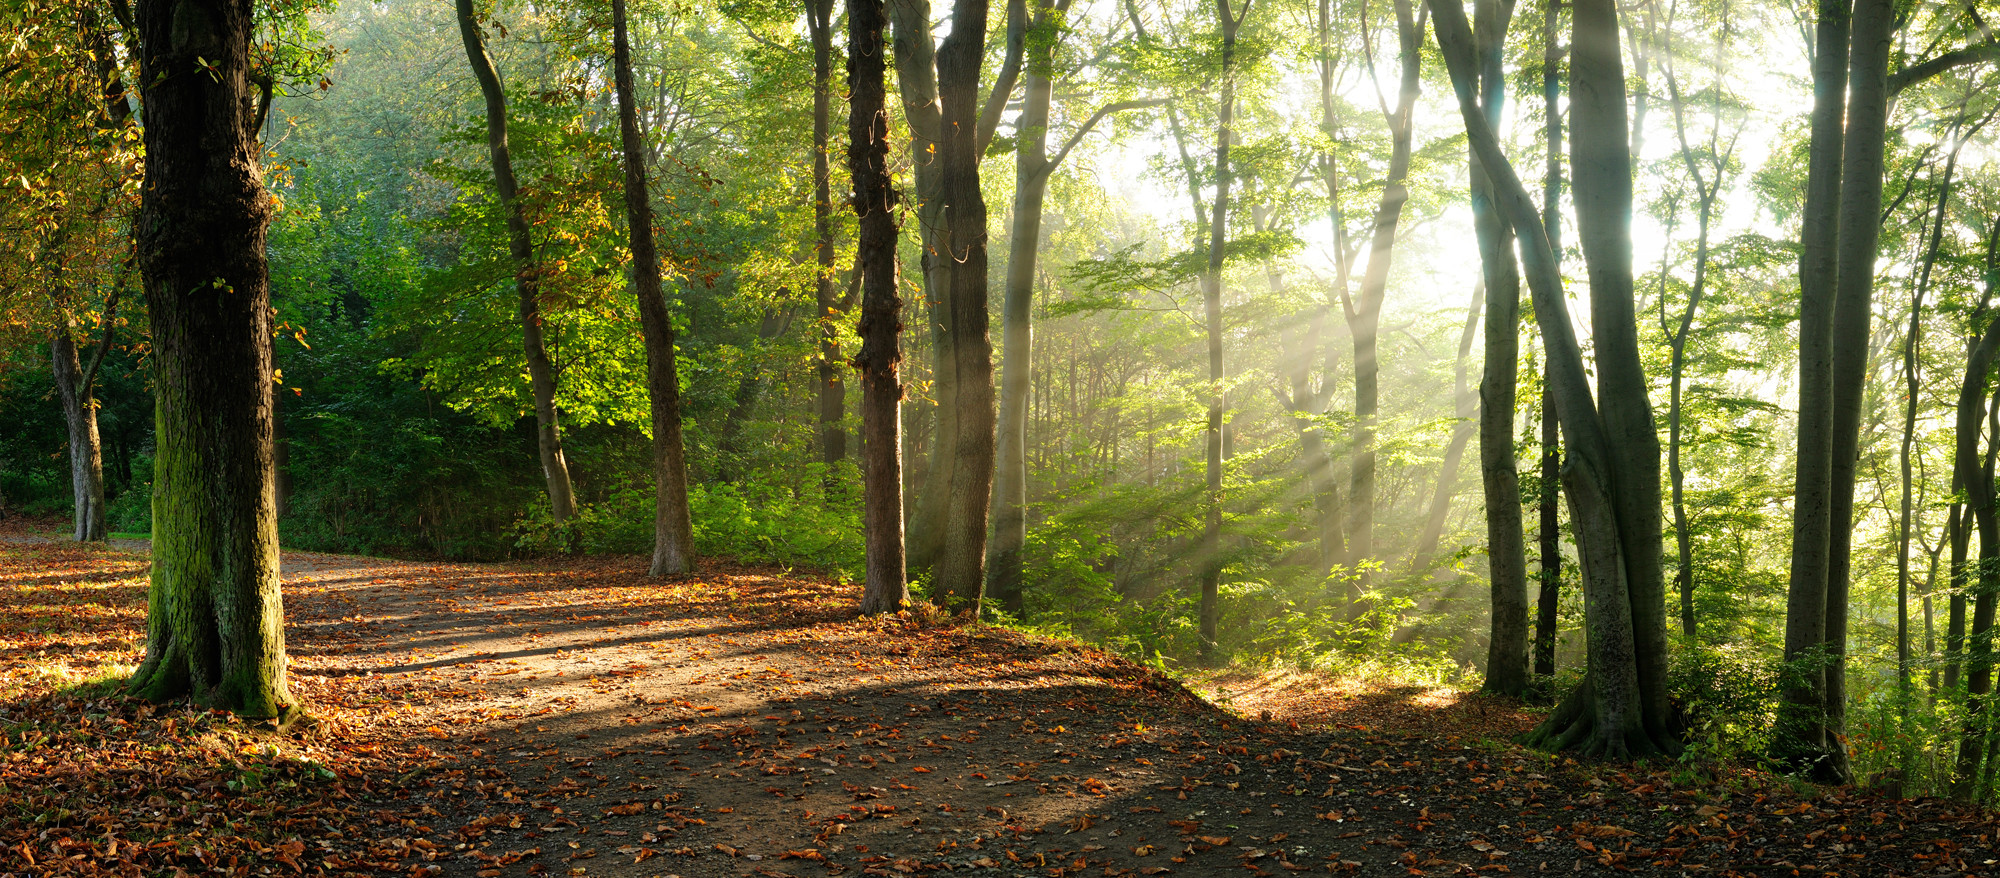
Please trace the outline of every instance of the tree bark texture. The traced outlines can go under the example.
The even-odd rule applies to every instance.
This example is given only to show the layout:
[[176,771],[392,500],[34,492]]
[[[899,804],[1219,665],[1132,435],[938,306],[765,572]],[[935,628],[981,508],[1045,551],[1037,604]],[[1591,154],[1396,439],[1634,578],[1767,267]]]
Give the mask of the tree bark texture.
[[1788,589],[1785,658],[1789,668],[1781,685],[1780,707],[1773,747],[1773,756],[1795,768],[1824,765],[1821,776],[1837,777],[1839,743],[1830,740],[1826,720],[1825,661],[1831,500],[1833,320],[1841,196],[1852,0],[1820,0],[1816,7],[1813,109],[1811,119],[1808,176],[1800,243],[1799,406],[1793,513],[1793,545]]
[[[1543,381],[1541,393],[1540,458],[1538,505],[1539,580],[1533,670],[1540,678],[1554,675],[1558,631],[1561,578],[1560,513],[1559,489],[1561,459],[1557,419],[1549,382]],[[1560,0],[1543,0],[1543,81],[1545,160],[1543,187],[1542,225],[1549,242],[1555,271],[1560,275],[1563,129],[1559,101],[1561,94],[1561,65],[1564,51],[1560,44]]]
[[[1024,549],[1027,529],[1026,446],[1029,396],[1032,388],[1032,305],[1043,210],[1050,172],[1047,137],[1053,92],[1054,33],[1034,41],[1025,63],[1022,111],[1017,122],[1016,189],[1002,307],[1002,371],[992,516],[993,538],[987,572],[987,589],[1008,613],[1018,614],[1024,610]],[[1037,2],[1030,30],[1054,30],[1047,2]]]
[[142,45],[147,173],[136,230],[137,258],[150,311],[157,394],[153,514],[154,532],[145,657],[129,684],[135,695],[157,701],[185,698],[249,718],[289,721],[298,711],[287,681],[273,479],[271,322],[264,236],[274,210],[263,188],[253,125],[256,92],[248,80],[254,11],[250,0],[141,0],[136,9]]
[[627,25],[625,0],[612,0],[614,27],[614,78],[618,101],[626,203],[633,267],[632,284],[638,302],[648,366],[647,377],[653,433],[653,465],[656,484],[655,547],[648,575],[659,576],[689,573],[696,567],[687,480],[674,329],[665,302],[655,238],[643,138],[639,126]]
[[882,0],[848,0],[848,68],[849,86],[848,159],[859,226],[857,266],[862,282],[859,352],[854,364],[862,382],[862,444],[866,568],[861,606],[862,614],[893,613],[909,604],[905,568],[902,475],[900,349],[902,326],[895,250],[898,234],[897,195],[888,165],[889,139],[885,60],[887,17]]
[[932,347],[932,393],[936,427],[923,477],[910,508],[906,532],[908,569],[917,576],[931,571],[942,549],[946,510],[951,493],[957,426],[957,371],[950,327],[952,316],[949,290],[958,265],[938,255],[938,240],[942,225],[942,118],[936,74],[935,51],[928,0],[887,0],[886,9],[893,26],[893,49],[899,92],[910,131],[916,219],[921,243],[922,269]]
[[472,0],[455,0],[458,24],[471,68],[481,88],[487,114],[487,144],[498,196],[506,216],[510,256],[514,263],[518,297],[517,308],[536,415],[538,449],[554,519],[564,521],[575,514],[574,493],[563,449],[556,403],[556,375],[546,347],[540,301],[540,273],[525,209],[518,197],[519,186],[513,167],[509,144],[506,100],[502,82],[485,47],[485,39]]

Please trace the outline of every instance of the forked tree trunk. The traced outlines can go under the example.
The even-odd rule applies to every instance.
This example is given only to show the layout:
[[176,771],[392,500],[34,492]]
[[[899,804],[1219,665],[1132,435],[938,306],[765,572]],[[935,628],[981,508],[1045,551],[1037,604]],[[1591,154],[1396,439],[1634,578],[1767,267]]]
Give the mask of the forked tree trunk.
[[[105,497],[101,444],[93,393],[94,375],[104,355],[100,350],[87,370],[81,362],[67,325],[57,327],[51,337],[51,356],[57,393],[66,422],[73,497],[73,539],[79,542],[103,542],[107,537]],[[110,316],[106,314],[105,343],[110,341]]]
[[832,0],[806,0],[807,22],[813,50],[814,80],[814,138],[813,143],[816,325],[819,336],[817,401],[822,461],[830,467],[846,458],[846,443],[844,367],[839,344],[839,326],[846,312],[834,281],[834,248],[830,181],[831,95],[835,85],[832,81]]
[[[1379,412],[1379,347],[1380,321],[1399,223],[1410,194],[1405,184],[1411,166],[1415,103],[1421,92],[1423,25],[1410,0],[1395,0],[1400,70],[1397,103],[1385,120],[1391,142],[1390,159],[1372,223],[1368,255],[1357,296],[1346,315],[1354,350],[1354,423],[1350,453],[1349,519],[1346,527],[1349,558],[1357,565],[1375,557],[1373,530],[1377,496],[1377,435]],[[1369,574],[1366,569],[1356,569],[1365,591]]]
[[1234,111],[1234,69],[1237,34],[1253,0],[1244,0],[1241,13],[1233,13],[1229,0],[1216,0],[1215,7],[1221,30],[1221,84],[1218,107],[1215,164],[1216,191],[1210,210],[1206,268],[1201,278],[1209,382],[1205,440],[1205,490],[1203,535],[1198,560],[1200,567],[1200,589],[1198,609],[1199,658],[1206,663],[1217,658],[1216,638],[1220,614],[1219,591],[1222,564],[1220,544],[1223,468],[1224,371],[1222,337],[1222,285],[1231,181],[1229,161]]
[[653,466],[656,483],[655,548],[648,575],[658,576],[688,573],[696,567],[689,505],[674,330],[665,303],[654,233],[643,140],[639,125],[624,0],[611,0],[614,25],[614,77],[617,94],[624,169],[624,190],[633,263],[633,288],[637,297],[647,358],[648,389],[653,430]]
[[[977,93],[978,70],[957,70],[954,91],[963,92],[966,123],[947,130],[945,74],[935,47],[928,0],[889,0],[887,9],[894,26],[894,51],[899,90],[911,130],[917,216],[922,243],[924,284],[930,304],[936,429],[922,483],[918,486],[907,529],[909,570],[941,582],[934,568],[948,550],[959,558],[957,576],[968,566],[963,559],[970,524],[957,518],[973,494],[991,494],[993,429],[990,338],[982,341],[979,352],[961,353],[957,346],[963,330],[951,292],[965,283],[978,283],[983,301],[986,278],[982,268],[976,281],[959,279],[967,267],[945,256],[953,219],[946,190],[946,131],[972,132],[975,162],[991,142],[1020,71],[1025,42],[1026,0],[1008,0],[1008,43],[1003,62],[982,110],[970,106]],[[984,402],[977,424],[961,424],[968,405],[960,399],[962,363],[984,374]],[[958,453],[961,433],[972,432],[967,442],[988,446],[984,467]],[[984,312],[964,318],[986,325]],[[984,47],[984,35],[962,35]],[[977,230],[984,254],[984,220]],[[983,500],[977,516],[983,520],[988,511]],[[978,16],[984,22],[987,7],[981,2]],[[981,485],[958,484],[967,478]],[[972,566],[983,568],[983,556]],[[983,579],[972,588],[983,590]]]
[[574,494],[563,448],[556,404],[556,378],[543,336],[544,324],[540,303],[540,271],[525,210],[518,198],[519,185],[512,166],[504,88],[485,47],[485,39],[472,0],[455,0],[457,20],[469,63],[482,92],[487,114],[487,144],[498,196],[506,216],[510,256],[514,264],[518,297],[517,306],[537,423],[538,450],[554,519],[562,522],[575,514]]
[[129,683],[134,694],[157,702],[185,698],[249,718],[289,722],[299,710],[288,686],[273,483],[271,323],[265,237],[273,210],[261,180],[248,75],[254,13],[251,0],[141,0],[136,11],[142,45],[147,173],[136,230],[138,262],[150,311],[157,394],[153,514],[154,532],[145,657]]
[[1592,323],[1600,399],[1594,397],[1540,216],[1503,151],[1477,100],[1477,51],[1462,9],[1453,3],[1433,4],[1433,18],[1470,141],[1492,184],[1498,208],[1521,240],[1526,273],[1549,354],[1548,374],[1571,459],[1564,477],[1584,573],[1590,670],[1584,682],[1530,738],[1540,745],[1614,758],[1633,758],[1680,749],[1676,734],[1668,726],[1665,674],[1664,580],[1661,574],[1659,452],[1638,354],[1629,249],[1631,182],[1615,10],[1609,0],[1577,0],[1572,79],[1575,143],[1572,153],[1579,216],[1591,278]]
[[[1481,469],[1489,559],[1490,603],[1489,652],[1484,689],[1510,697],[1525,694],[1528,685],[1526,560],[1520,492],[1512,428],[1517,407],[1517,372],[1519,357],[1520,275],[1514,254],[1514,234],[1497,208],[1492,175],[1475,153],[1471,169],[1475,233],[1481,258],[1487,302],[1479,429]],[[1497,127],[1503,115],[1506,90],[1501,55],[1512,6],[1491,0],[1476,3],[1473,42],[1476,55],[1480,112],[1490,127]]]
[[860,328],[861,348],[855,362],[862,385],[862,445],[866,569],[860,610],[864,614],[894,613],[909,603],[905,572],[901,455],[900,310],[896,257],[898,199],[888,165],[889,144],[884,32],[888,24],[882,0],[848,0],[848,68],[849,84],[848,159],[859,226],[857,268],[862,284]]
[[1825,781],[1844,781],[1849,774],[1842,730],[1845,704],[1844,667],[1854,476],[1869,333],[1874,261],[1879,230],[1887,102],[1886,67],[1896,9],[1889,0],[1858,0],[1851,8],[1838,0],[1819,3],[1814,72],[1815,94],[1801,256],[1800,389],[1792,567],[1787,603],[1786,662],[1772,756]]
[[956,373],[956,437],[939,437],[953,447],[951,484],[945,511],[941,548],[932,571],[936,597],[947,607],[977,616],[983,601],[987,529],[995,450],[995,418],[988,308],[987,211],[980,185],[979,162],[982,150],[978,90],[988,14],[987,0],[955,0],[951,30],[937,53],[938,93],[942,109],[942,140],[939,146],[941,221],[935,257],[953,263],[949,286],[939,292],[950,300],[950,364]]

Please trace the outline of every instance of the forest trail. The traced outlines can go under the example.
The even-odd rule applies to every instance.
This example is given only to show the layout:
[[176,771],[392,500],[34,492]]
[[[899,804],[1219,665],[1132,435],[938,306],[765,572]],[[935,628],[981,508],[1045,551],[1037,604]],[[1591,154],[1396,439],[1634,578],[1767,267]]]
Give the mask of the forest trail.
[[1096,650],[990,628],[854,618],[854,588],[819,579],[717,565],[680,582],[646,580],[634,559],[605,558],[491,565],[416,563],[286,552],[285,593],[294,685],[319,720],[313,728],[274,736],[214,714],[140,706],[76,682],[136,658],[143,627],[144,557],[116,549],[0,542],[0,602],[12,607],[0,640],[0,801],[19,796],[0,816],[0,874],[155,875],[246,867],[250,874],[736,876],[915,875],[1043,876],[1556,873],[1905,875],[1974,874],[1994,869],[1995,822],[1942,804],[1803,791],[1732,771],[1721,785],[1663,771],[1592,769],[1479,737],[1516,728],[1525,718],[1502,705],[1435,692],[1338,689],[1241,677],[1216,678],[1246,717],[1208,703],[1155,672]]

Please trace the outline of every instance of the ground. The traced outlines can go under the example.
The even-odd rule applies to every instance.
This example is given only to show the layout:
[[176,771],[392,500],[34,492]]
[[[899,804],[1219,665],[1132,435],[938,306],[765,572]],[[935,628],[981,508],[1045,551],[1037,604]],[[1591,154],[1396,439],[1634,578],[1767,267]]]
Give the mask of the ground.
[[292,682],[316,721],[283,734],[247,727],[224,715],[125,700],[114,682],[138,660],[143,628],[145,546],[81,547],[19,532],[0,536],[0,875],[271,874],[721,876],[952,875],[992,876],[1269,875],[1303,872],[1385,876],[1533,872],[1675,875],[1953,875],[1993,870],[1997,824],[1947,804],[1796,787],[1748,772],[1586,767],[1503,743],[1533,719],[1513,705],[1459,693],[1242,673],[1203,678],[1208,700],[1157,672],[1084,646],[926,618],[857,619],[858,588],[786,571],[716,566],[670,583],[644,578],[642,558],[603,558],[488,565],[414,563],[287,552],[284,571]]

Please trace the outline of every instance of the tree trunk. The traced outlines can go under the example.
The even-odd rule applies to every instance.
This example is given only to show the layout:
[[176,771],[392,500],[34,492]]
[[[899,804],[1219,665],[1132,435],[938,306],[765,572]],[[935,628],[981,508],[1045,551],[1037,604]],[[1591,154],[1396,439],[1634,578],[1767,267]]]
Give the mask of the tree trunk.
[[942,549],[947,503],[950,497],[957,430],[957,374],[949,328],[952,318],[950,298],[946,294],[958,265],[938,256],[938,239],[944,202],[940,196],[943,125],[936,78],[935,47],[928,0],[888,0],[886,8],[894,27],[893,44],[898,87],[910,133],[917,222],[921,239],[922,273],[929,309],[928,322],[932,346],[932,390],[936,424],[921,484],[917,488],[907,524],[908,570],[920,576],[933,568]]
[[1678,736],[1668,726],[1664,665],[1665,654],[1664,583],[1661,575],[1659,453],[1637,348],[1629,247],[1630,173],[1615,9],[1609,0],[1579,0],[1575,4],[1572,105],[1575,139],[1572,153],[1579,217],[1591,278],[1592,322],[1601,401],[1594,398],[1542,221],[1479,106],[1474,38],[1461,8],[1451,3],[1433,4],[1434,22],[1470,141],[1491,182],[1500,211],[1520,238],[1527,277],[1549,354],[1547,374],[1571,458],[1564,477],[1584,576],[1590,670],[1583,685],[1530,737],[1534,743],[1617,759],[1679,750]]
[[822,458],[829,468],[846,457],[845,390],[838,330],[845,311],[834,281],[834,248],[830,183],[830,107],[832,88],[832,0],[807,0],[807,23],[813,50],[814,78],[814,137],[813,144],[815,256],[817,267],[815,278],[816,325],[819,329],[818,388],[818,412]]
[[665,303],[655,241],[643,142],[639,125],[624,0],[611,0],[614,25],[614,77],[617,94],[624,169],[624,188],[633,263],[633,287],[638,301],[648,365],[647,374],[653,437],[653,466],[656,483],[655,549],[648,573],[653,577],[689,573],[696,567],[689,505],[674,330]]
[[[1308,330],[1311,340],[1294,382],[1294,405],[1310,400],[1301,411],[1303,418],[1295,418],[1300,432],[1302,463],[1315,498],[1322,579],[1331,577],[1336,567],[1347,563],[1344,509],[1339,501],[1339,478],[1335,470],[1328,433],[1309,418],[1324,415],[1332,399],[1336,346],[1327,344],[1321,390],[1308,396],[1311,348],[1319,345],[1335,300],[1344,302],[1347,295],[1349,257],[1340,202],[1340,184],[1334,155],[1329,150],[1318,158],[1325,191],[1330,229],[1334,237],[1337,294],[1317,307]],[[1341,142],[1337,122],[1336,12],[1330,0],[1319,0],[1314,21],[1318,46],[1317,66],[1320,80],[1321,129],[1329,144]],[[1350,607],[1359,603],[1360,591],[1351,585],[1344,595]]]
[[[1010,614],[1024,611],[1023,556],[1027,527],[1026,449],[1027,411],[1032,381],[1032,306],[1043,208],[1052,167],[1047,154],[1047,135],[1053,91],[1054,33],[1035,41],[1025,62],[1023,108],[1017,121],[1016,188],[1002,311],[1003,347],[995,489],[993,496],[993,544],[990,548],[987,589]],[[1048,12],[1053,3],[1037,2],[1031,29],[1039,32],[1053,28]]]
[[[1549,383],[1544,380],[1541,391],[1540,458],[1538,505],[1539,580],[1534,655],[1535,674],[1541,678],[1554,675],[1558,631],[1561,573],[1559,490],[1561,462],[1557,418]],[[1560,276],[1561,255],[1562,125],[1559,103],[1563,50],[1559,44],[1559,0],[1544,0],[1542,81],[1544,105],[1545,166],[1544,171],[1542,225],[1550,245],[1554,271]]]
[[980,154],[978,84],[984,50],[988,8],[987,0],[955,0],[951,31],[937,53],[938,95],[942,108],[942,140],[939,147],[941,211],[935,258],[953,263],[949,286],[940,292],[950,301],[950,363],[956,374],[955,409],[956,437],[940,437],[951,444],[951,483],[940,551],[932,573],[937,596],[947,607],[977,616],[984,596],[987,525],[995,454],[995,423],[991,346],[988,330],[987,212],[980,186],[979,165]]
[[1220,613],[1219,588],[1222,564],[1220,542],[1223,469],[1224,368],[1222,338],[1222,283],[1231,181],[1229,162],[1234,111],[1234,68],[1237,34],[1253,0],[1244,0],[1241,13],[1232,13],[1229,0],[1216,0],[1215,8],[1221,28],[1221,84],[1218,108],[1215,168],[1216,190],[1210,214],[1206,269],[1201,277],[1209,383],[1205,443],[1206,491],[1202,542],[1197,562],[1200,566],[1199,629],[1199,657],[1205,664],[1217,658],[1216,639]]
[[1824,766],[1829,777],[1847,778],[1844,712],[1846,708],[1845,663],[1856,476],[1872,323],[1872,295],[1881,224],[1884,158],[1888,107],[1887,70],[1897,9],[1890,0],[1859,0],[1855,8],[1840,210],[1834,311],[1832,324],[1830,484],[1825,613],[1824,738],[1830,759]]
[[154,532],[145,657],[128,685],[135,695],[159,702],[183,697],[249,718],[289,722],[299,710],[288,688],[273,485],[271,324],[265,234],[274,210],[262,184],[253,120],[254,92],[248,80],[254,11],[250,0],[141,0],[136,13],[142,44],[147,174],[136,231],[138,262],[150,311],[157,394],[153,514]]
[[[1990,441],[1978,474],[1967,486],[1967,502],[1980,534],[1979,563],[1966,665],[1967,683],[1963,708],[1965,716],[1958,756],[1953,794],[1968,801],[1974,798],[1980,776],[1979,765],[1991,721],[1988,700],[1993,687],[1992,660],[1996,589],[2000,589],[2000,511],[1996,511],[1994,452],[2000,440]],[[2000,437],[2000,399],[1993,399],[1986,409],[1989,435]]]
[[859,227],[857,266],[862,282],[859,354],[855,362],[862,384],[862,445],[866,568],[861,606],[862,614],[895,613],[907,605],[901,477],[901,325],[896,256],[898,199],[888,165],[889,133],[884,56],[887,19],[882,0],[848,0],[848,68],[850,101],[848,157]]
[[1468,387],[1467,367],[1474,341],[1477,336],[1485,298],[1484,280],[1475,288],[1461,335],[1455,367],[1454,393],[1456,422],[1442,458],[1438,477],[1423,530],[1416,546],[1410,554],[1408,567],[1413,571],[1420,570],[1436,549],[1447,521],[1452,499],[1457,492],[1458,475],[1465,448],[1477,429],[1480,411],[1477,394]]
[[[1519,350],[1520,276],[1514,255],[1514,236],[1497,210],[1491,174],[1477,155],[1472,156],[1471,171],[1475,234],[1480,252],[1487,301],[1479,428],[1481,469],[1488,545],[1491,613],[1485,690],[1514,697],[1524,694],[1528,684],[1526,567],[1522,512],[1512,429],[1516,410]],[[1501,53],[1512,7],[1490,0],[1476,4],[1473,39],[1476,56],[1480,113],[1490,127],[1499,125],[1506,95]]]
[[[105,494],[100,436],[92,387],[96,362],[87,375],[67,325],[56,327],[50,339],[55,385],[66,423],[73,498],[73,539],[80,542],[102,542],[107,538]],[[104,333],[110,334],[109,313]]]
[[[1389,165],[1373,220],[1369,251],[1358,295],[1346,315],[1354,348],[1355,405],[1351,452],[1347,546],[1350,560],[1357,565],[1374,558],[1373,525],[1376,508],[1377,457],[1376,440],[1379,412],[1379,346],[1380,320],[1400,217],[1410,197],[1405,183],[1411,164],[1415,103],[1421,91],[1423,29],[1410,0],[1395,0],[1399,45],[1400,79],[1396,106],[1385,120],[1392,144]],[[1365,580],[1369,577],[1365,570],[1356,570]]]
[[506,102],[503,85],[485,48],[484,36],[471,0],[455,0],[458,24],[472,71],[482,90],[487,114],[487,143],[498,196],[506,216],[510,254],[514,263],[518,295],[518,313],[536,413],[538,448],[553,517],[560,522],[575,514],[575,501],[558,422],[555,373],[544,342],[540,297],[540,268],[535,257],[529,222],[518,198],[518,184],[513,168],[509,144]]

